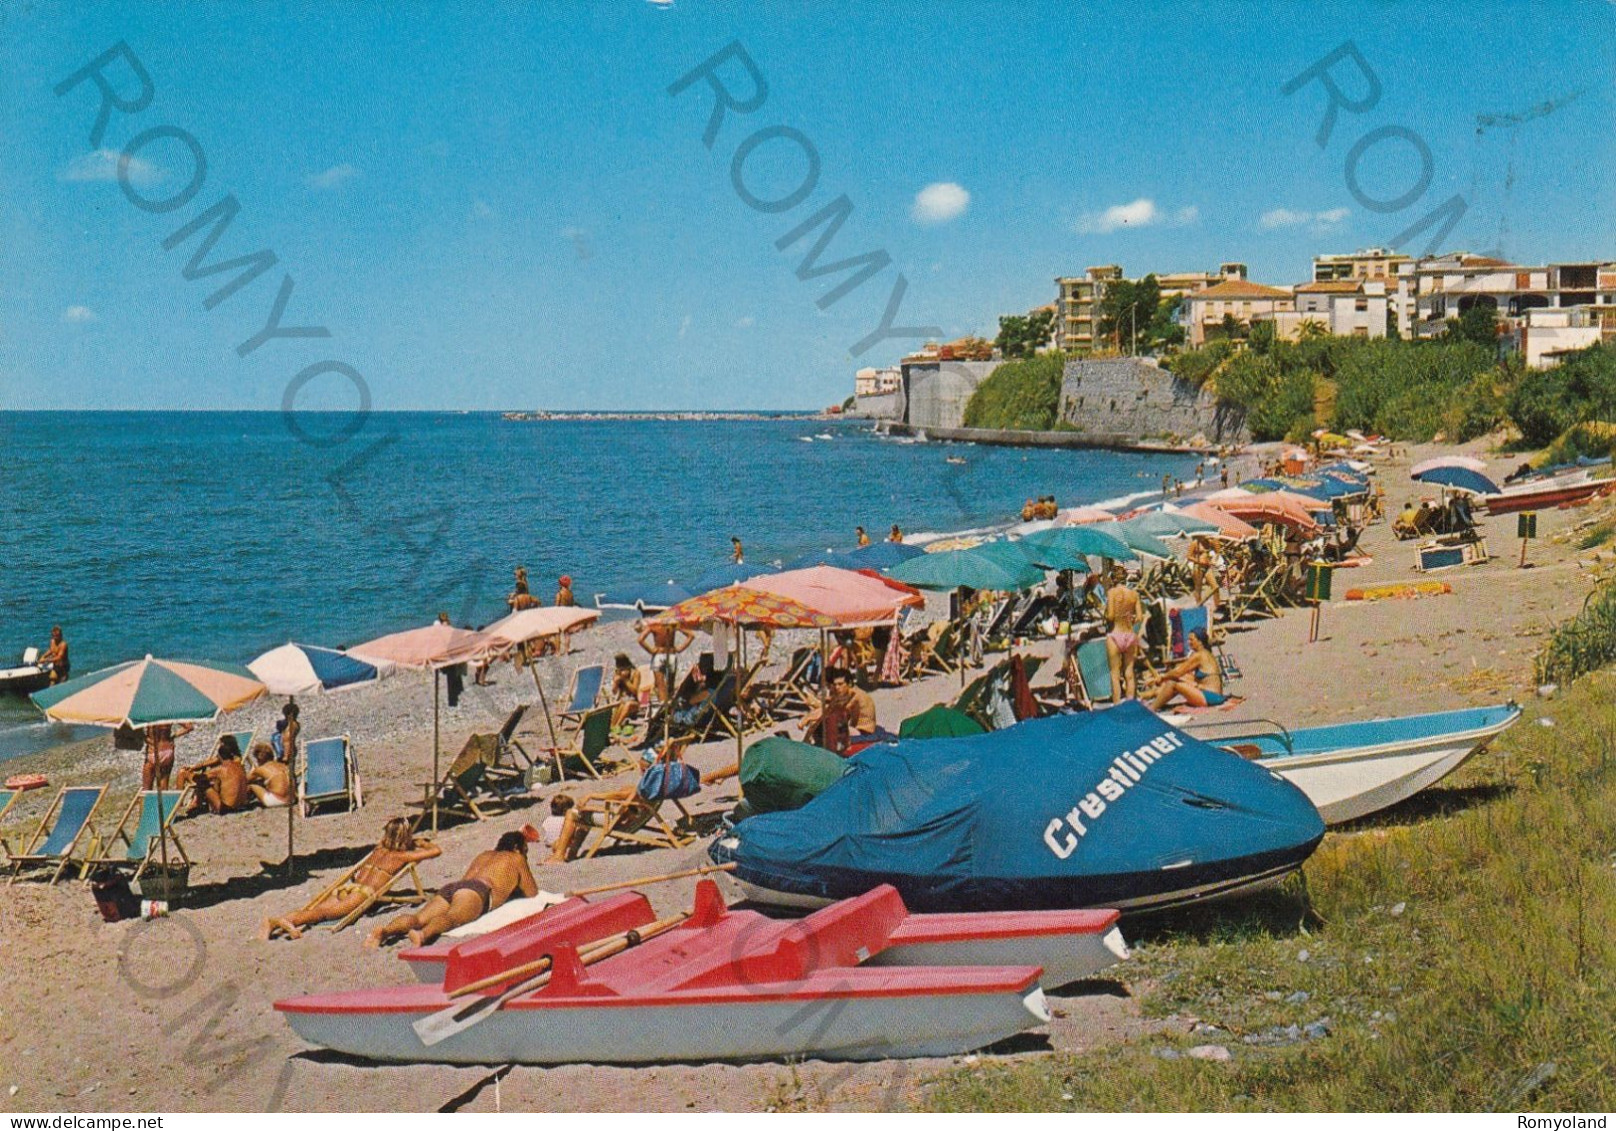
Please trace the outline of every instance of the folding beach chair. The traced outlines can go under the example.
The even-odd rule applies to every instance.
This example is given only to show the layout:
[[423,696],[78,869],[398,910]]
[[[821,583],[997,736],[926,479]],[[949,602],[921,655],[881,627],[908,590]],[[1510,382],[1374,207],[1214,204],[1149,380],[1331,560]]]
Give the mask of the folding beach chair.
[[[341,931],[379,906],[403,905],[420,906],[430,899],[421,881],[413,861],[390,876],[384,885],[332,926],[333,933]],[[300,910],[307,911],[325,901],[344,884],[350,881],[374,854],[374,850],[347,870],[325,889],[305,904]],[[403,880],[408,880],[411,890],[401,891],[394,890]]]
[[[35,830],[22,844],[21,851],[9,855],[10,883],[14,883],[27,873],[50,870],[50,881],[53,885],[74,861],[74,854],[89,835],[87,855],[94,855],[99,839],[92,820],[109,787],[102,785],[90,787],[63,787],[40,820]],[[86,870],[82,861],[78,861],[81,877]]]
[[961,646],[963,627],[959,621],[938,621],[930,623],[913,642],[906,678],[935,674],[953,674],[957,672],[962,661]]
[[781,677],[771,680],[757,680],[749,683],[746,694],[748,700],[758,712],[775,720],[787,718],[805,712],[808,708],[807,694],[817,694],[819,652],[810,646],[794,650]]
[[1078,676],[1085,706],[1091,709],[1095,706],[1113,701],[1110,664],[1105,636],[1080,643],[1076,651]]
[[356,759],[348,735],[302,742],[297,785],[302,814],[306,818],[323,805],[340,804],[349,812],[362,806],[362,786]]
[[424,813],[436,807],[439,813],[464,816],[479,821],[510,810],[510,805],[505,794],[515,788],[510,780],[492,772],[499,759],[498,734],[472,734],[437,783],[424,783],[425,796],[422,801],[407,803],[413,808],[420,808]]
[[229,732],[236,741],[239,752],[242,756],[245,764],[251,764],[247,762],[256,733],[253,729],[240,732]]
[[605,665],[587,665],[574,670],[568,695],[568,703],[557,715],[564,722],[576,724],[583,715],[595,707],[599,699],[604,683]]
[[733,667],[726,670],[707,699],[698,704],[691,718],[683,722],[669,716],[670,736],[677,738],[683,737],[695,742],[705,742],[722,735],[738,739],[745,722],[738,723],[731,717],[737,707],[737,678]]
[[1230,623],[1249,617],[1276,617],[1280,616],[1284,581],[1288,568],[1287,563],[1281,562],[1274,565],[1254,583],[1248,583],[1245,589],[1233,595],[1228,603]]
[[[593,844],[581,857],[590,859],[610,843],[621,842],[651,847],[683,848],[696,839],[693,832],[680,832],[691,827],[694,820],[680,798],[648,798],[640,792],[638,782],[633,793],[627,798],[614,794],[586,796],[578,805],[579,811],[599,819],[600,832]],[[673,766],[684,766],[684,753],[692,740],[687,736],[667,741],[652,762],[663,765],[665,775],[673,773]],[[662,806],[671,803],[679,812],[680,818],[672,824],[661,814]]]
[[[21,796],[23,792],[22,790],[0,789],[0,820],[2,820]],[[0,851],[4,852],[8,858],[11,854],[11,843],[8,835],[0,832]]]
[[[165,855],[164,839],[168,863],[189,867],[191,862],[173,826],[191,792],[189,785],[179,790],[143,791],[135,794],[111,837],[99,845],[93,856],[85,860],[86,870],[99,866],[135,868],[130,880],[138,880],[153,864],[161,868]],[[116,844],[123,842],[124,850],[118,853]],[[130,832],[131,821],[138,814]]]
[[566,780],[565,764],[572,759],[581,762],[586,772],[598,781],[602,776],[596,761],[612,746],[611,721],[614,708],[609,705],[590,710],[581,719],[570,746],[548,747],[545,752],[553,761],[558,782]]

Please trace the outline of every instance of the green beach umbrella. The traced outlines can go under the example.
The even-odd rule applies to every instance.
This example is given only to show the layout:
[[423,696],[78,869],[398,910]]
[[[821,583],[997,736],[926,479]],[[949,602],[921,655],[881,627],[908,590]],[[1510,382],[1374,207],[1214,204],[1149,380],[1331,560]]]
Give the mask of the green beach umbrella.
[[939,704],[901,722],[899,730],[900,739],[929,739],[962,737],[987,733],[980,724],[969,716],[946,705]]
[[1057,546],[1035,546],[1024,540],[1005,540],[1001,539],[976,546],[976,552],[992,557],[1002,563],[1019,567],[1023,563],[1030,563],[1043,569],[1088,571],[1088,563],[1084,557]]
[[1119,525],[1131,527],[1158,538],[1218,533],[1220,528],[1213,523],[1177,511],[1155,510],[1126,521]]
[[1162,559],[1169,559],[1173,556],[1171,548],[1146,531],[1133,524],[1133,520],[1114,523],[1114,531],[1130,548],[1138,553]]
[[887,574],[893,579],[918,588],[944,591],[965,588],[1000,591],[1018,591],[1035,586],[1043,582],[1043,571],[1018,553],[1019,560],[1003,560],[1002,554],[984,553],[984,547],[929,553],[901,563]]
[[1091,555],[1119,561],[1136,560],[1137,554],[1119,534],[1111,532],[1120,524],[1105,523],[1052,528],[1029,535],[1020,541],[1039,549],[1059,549],[1074,555]]

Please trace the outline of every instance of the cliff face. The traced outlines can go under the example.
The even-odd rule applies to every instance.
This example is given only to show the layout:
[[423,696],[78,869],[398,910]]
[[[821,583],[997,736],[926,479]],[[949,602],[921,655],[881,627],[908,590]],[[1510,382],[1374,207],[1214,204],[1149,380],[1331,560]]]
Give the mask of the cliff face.
[[1070,360],[1064,370],[1059,411],[1062,422],[1080,432],[1130,436],[1142,440],[1189,440],[1198,437],[1215,444],[1244,442],[1250,438],[1241,414],[1219,404],[1209,394],[1178,378],[1149,359]]
[[904,422],[915,429],[962,427],[966,407],[977,387],[999,366],[1000,362],[947,360],[941,361],[906,362],[902,365],[904,406]]

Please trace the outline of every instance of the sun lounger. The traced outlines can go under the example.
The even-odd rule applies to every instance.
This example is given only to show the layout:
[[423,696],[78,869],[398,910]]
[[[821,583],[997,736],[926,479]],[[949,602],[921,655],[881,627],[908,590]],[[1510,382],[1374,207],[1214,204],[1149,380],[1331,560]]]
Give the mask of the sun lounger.
[[806,712],[809,706],[808,695],[818,695],[819,654],[816,648],[804,647],[794,651],[781,677],[773,680],[759,680],[749,683],[746,696],[759,712],[775,720],[784,719]]
[[578,723],[583,715],[595,707],[599,699],[604,683],[605,669],[603,665],[587,665],[574,670],[568,696],[568,703],[558,714],[558,718],[569,723]]
[[10,883],[32,872],[50,871],[50,883],[54,884],[73,862],[79,863],[81,877],[86,869],[81,861],[75,861],[75,853],[87,843],[86,855],[94,855],[100,840],[94,828],[94,816],[107,791],[107,785],[88,787],[62,787],[34,831],[22,844],[20,852],[9,854]]
[[302,813],[306,818],[322,806],[340,804],[349,812],[362,806],[362,786],[356,759],[348,735],[313,740],[302,744],[297,784]]
[[[191,862],[173,826],[190,792],[190,786],[178,790],[137,792],[125,811],[111,837],[99,845],[94,856],[85,860],[86,868],[105,866],[135,869],[131,880],[137,880],[153,865],[161,867],[166,859],[168,863],[188,867]],[[119,841],[124,845],[121,852],[116,848]]]
[[[621,842],[651,847],[683,848],[695,839],[694,833],[680,831],[689,828],[694,819],[679,798],[648,798],[641,794],[637,784],[633,795],[627,799],[612,795],[593,795],[583,798],[578,807],[581,812],[598,819],[600,831],[593,844],[582,856],[590,859],[609,844]],[[667,741],[652,761],[667,767],[683,764],[685,751],[692,739],[687,736]],[[671,803],[680,812],[679,820],[671,824],[661,813],[663,806]]]

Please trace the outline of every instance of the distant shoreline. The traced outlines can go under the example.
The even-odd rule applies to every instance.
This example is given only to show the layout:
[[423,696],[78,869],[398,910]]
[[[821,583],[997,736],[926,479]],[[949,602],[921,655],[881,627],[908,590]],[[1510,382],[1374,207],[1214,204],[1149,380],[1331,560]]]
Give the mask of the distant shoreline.
[[751,411],[707,410],[672,410],[668,411],[642,410],[609,411],[595,410],[570,410],[564,411],[533,410],[529,411],[505,411],[500,414],[503,420],[515,422],[570,421],[722,421],[827,420],[842,419],[838,416],[805,410]]

